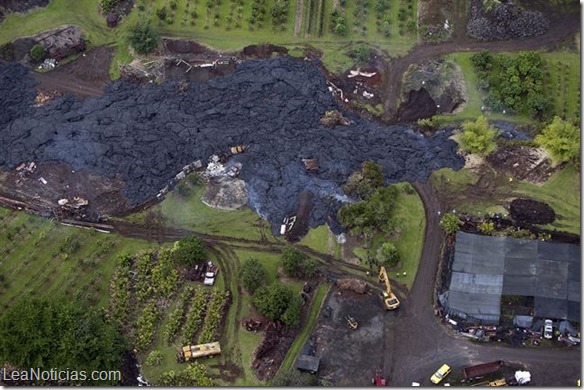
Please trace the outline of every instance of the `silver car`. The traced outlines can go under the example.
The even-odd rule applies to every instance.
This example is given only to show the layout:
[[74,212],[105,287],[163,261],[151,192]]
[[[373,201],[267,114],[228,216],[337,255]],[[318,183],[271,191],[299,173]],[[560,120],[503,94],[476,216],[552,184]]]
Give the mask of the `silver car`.
[[547,318],[544,322],[544,338],[548,339],[552,339],[553,335],[553,324],[552,320],[548,319]]

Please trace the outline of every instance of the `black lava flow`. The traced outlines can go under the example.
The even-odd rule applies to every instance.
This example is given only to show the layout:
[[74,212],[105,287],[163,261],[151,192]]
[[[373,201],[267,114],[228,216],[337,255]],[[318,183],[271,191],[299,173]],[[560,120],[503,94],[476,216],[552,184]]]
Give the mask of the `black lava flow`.
[[[287,57],[274,59],[246,61],[238,65],[233,74],[199,83],[192,82],[184,93],[171,81],[158,85],[139,85],[123,81],[112,82],[103,96],[78,100],[70,96],[58,98],[46,106],[34,107],[35,83],[24,68],[16,64],[0,65],[0,164],[7,171],[24,161],[46,162],[55,161],[68,163],[75,170],[87,170],[111,177],[120,173],[126,182],[125,195],[133,205],[142,204],[155,196],[187,164],[200,159],[205,163],[211,155],[225,153],[231,145],[248,145],[249,149],[231,159],[243,163],[240,176],[246,183],[249,195],[249,206],[271,223],[273,232],[277,232],[283,217],[296,213],[298,206],[298,195],[303,191],[313,192],[314,199],[309,221],[311,228],[323,224],[335,216],[338,209],[347,199],[341,188],[347,177],[368,159],[381,163],[387,183],[406,181],[426,181],[433,170],[445,167],[460,169],[464,163],[447,131],[441,131],[430,137],[420,135],[407,126],[384,126],[361,118],[340,108],[328,88],[324,74],[315,65]],[[339,109],[354,122],[350,126],[322,127],[320,120],[326,110]],[[317,158],[320,166],[317,172],[306,171],[301,158]]]

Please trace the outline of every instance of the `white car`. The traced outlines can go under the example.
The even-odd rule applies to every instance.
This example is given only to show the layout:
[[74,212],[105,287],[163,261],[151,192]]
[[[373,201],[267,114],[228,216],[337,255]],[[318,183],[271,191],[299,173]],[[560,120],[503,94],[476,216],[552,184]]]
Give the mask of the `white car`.
[[215,273],[211,272],[208,272],[205,274],[204,285],[211,286],[214,284],[215,280]]
[[552,339],[553,335],[553,324],[552,320],[548,319],[547,318],[544,322],[544,338],[548,339]]

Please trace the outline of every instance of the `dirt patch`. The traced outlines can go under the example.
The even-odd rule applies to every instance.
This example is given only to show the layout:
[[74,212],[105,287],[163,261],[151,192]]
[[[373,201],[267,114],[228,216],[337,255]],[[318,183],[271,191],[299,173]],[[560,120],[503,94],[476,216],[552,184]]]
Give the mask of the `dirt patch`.
[[460,109],[462,105],[466,102],[466,87],[460,67],[452,61],[441,59],[434,59],[418,64],[414,64],[410,66],[403,76],[401,99],[405,100],[410,91],[423,89],[427,90],[433,101],[436,106],[437,113],[442,114],[452,113]]
[[79,197],[89,201],[88,207],[83,211],[86,215],[83,219],[98,221],[101,214],[116,215],[128,208],[127,200],[122,194],[125,184],[118,178],[108,178],[85,171],[75,171],[66,164],[49,162],[36,165],[32,170],[23,169],[19,170],[15,169],[4,174],[0,175],[0,195],[41,205],[48,213],[58,217],[68,217],[57,203],[59,199],[72,199]]
[[110,83],[109,68],[113,57],[114,49],[103,46],[94,49],[82,55],[74,61],[68,63],[52,71],[44,73],[34,73],[34,78],[38,81],[37,90],[57,91],[63,94],[72,94],[78,97],[95,96],[103,94],[104,87]]
[[247,46],[243,48],[240,54],[243,58],[260,58],[264,59],[273,57],[274,56],[285,55],[288,53],[288,49],[286,47],[269,44],[261,44],[259,45],[253,45]]
[[211,207],[223,210],[236,210],[246,206],[248,202],[248,198],[244,181],[239,179],[225,177],[218,179],[210,180],[202,199],[202,202]]
[[518,198],[512,201],[510,205],[510,215],[514,220],[522,223],[535,224],[547,224],[552,223],[555,219],[555,212],[550,206],[545,203],[529,199]]
[[437,108],[433,99],[425,88],[422,88],[418,90],[412,90],[408,93],[408,97],[406,101],[400,105],[397,114],[397,122],[413,122],[419,119],[431,118],[433,116],[437,113]]
[[507,176],[510,176],[516,179],[529,181],[535,183],[544,183],[559,167],[553,168],[549,159],[543,149],[536,148],[519,143],[505,143],[487,157],[487,162],[497,171]]

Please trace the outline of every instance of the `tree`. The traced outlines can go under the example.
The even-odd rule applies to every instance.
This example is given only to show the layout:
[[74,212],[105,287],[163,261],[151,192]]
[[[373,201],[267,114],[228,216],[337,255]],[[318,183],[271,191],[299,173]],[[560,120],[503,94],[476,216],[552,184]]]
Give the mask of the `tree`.
[[170,371],[163,372],[160,376],[156,384],[160,386],[169,387],[210,387],[215,385],[211,378],[207,375],[207,368],[202,364],[195,361],[187,366],[184,370],[178,372]]
[[463,131],[459,138],[460,147],[464,152],[475,153],[485,156],[493,152],[496,148],[495,138],[497,134],[497,130],[490,126],[487,120],[484,116],[480,116],[475,122],[467,121],[462,124]]
[[[16,302],[1,315],[0,323],[0,361],[22,369],[30,367],[38,368],[42,370],[79,368],[88,371],[120,370],[122,352],[126,349],[126,342],[115,327],[106,323],[100,313],[81,302],[49,299],[45,298],[25,298]],[[86,384],[80,377],[78,381],[71,377],[71,383]],[[115,380],[100,382],[106,385],[115,385]]]
[[577,163],[580,156],[580,129],[572,123],[563,120],[556,115],[553,120],[540,134],[535,137],[535,142],[540,146],[547,150],[556,164],[562,162],[568,162]]
[[45,49],[43,45],[41,44],[35,44],[30,50],[30,55],[33,60],[37,62],[41,61],[45,55]]
[[395,186],[389,186],[377,189],[369,199],[359,202],[343,206],[339,211],[339,221],[354,234],[370,237],[374,232],[379,231],[388,234],[397,233],[401,227],[401,221],[394,216],[395,203],[399,192]]
[[281,283],[277,282],[267,286],[263,286],[257,289],[253,296],[252,301],[254,305],[262,315],[273,321],[280,320],[290,304],[293,298],[293,292],[288,287]]
[[174,262],[189,268],[201,263],[205,261],[207,253],[204,243],[196,237],[190,236],[174,243],[171,256]]
[[243,285],[245,289],[249,292],[253,294],[258,288],[266,283],[266,270],[262,265],[257,259],[252,257],[245,260],[242,265],[240,276]]
[[289,246],[282,249],[282,264],[284,272],[289,276],[296,277],[300,276],[301,272],[302,263],[307,257],[307,256],[293,247]]
[[377,251],[377,259],[378,261],[391,267],[393,267],[397,265],[400,259],[399,253],[396,246],[391,242],[386,242],[379,247]]
[[440,226],[449,234],[453,234],[457,232],[460,228],[460,226],[462,223],[459,219],[457,215],[453,213],[447,213],[442,216],[442,217],[440,221]]
[[360,170],[352,174],[347,181],[344,187],[344,191],[348,194],[356,197],[360,199],[365,199],[371,196],[374,191],[381,187],[382,187],[384,178],[382,169],[380,165],[372,161],[363,162]]
[[286,310],[283,314],[281,318],[282,322],[287,326],[293,328],[297,327],[300,323],[301,311],[302,302],[300,297],[297,296],[292,298]]
[[140,21],[129,29],[128,41],[134,50],[139,54],[146,54],[151,52],[158,46],[159,42],[159,36],[157,32],[153,29],[147,21]]

